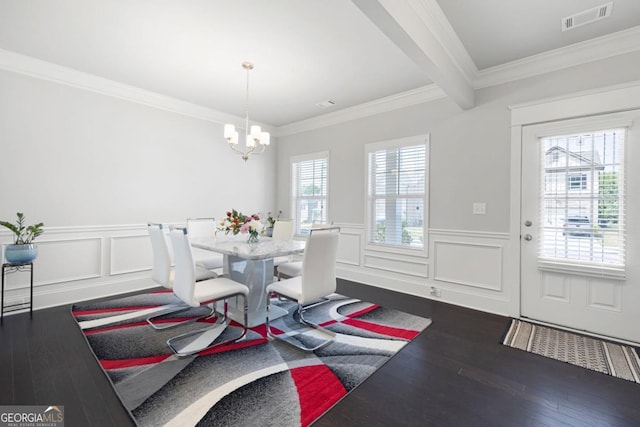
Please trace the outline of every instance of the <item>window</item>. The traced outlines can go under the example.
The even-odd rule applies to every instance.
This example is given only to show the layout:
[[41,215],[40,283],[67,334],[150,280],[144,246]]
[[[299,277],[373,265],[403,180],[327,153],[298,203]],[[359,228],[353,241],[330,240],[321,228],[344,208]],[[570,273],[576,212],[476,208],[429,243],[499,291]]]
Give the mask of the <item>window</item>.
[[568,178],[569,178],[569,189],[572,190],[582,190],[587,189],[587,174],[570,174]]
[[[541,202],[542,209],[540,257],[548,261],[619,268],[625,265],[624,223],[625,198],[624,191],[624,146],[625,128],[588,133],[542,138],[542,152],[543,160]],[[558,162],[553,161],[554,152],[561,156]]]
[[368,179],[367,178],[368,195],[367,199],[368,239],[369,244],[381,247],[393,247],[424,251],[426,238],[427,163],[428,137],[421,136],[371,144],[367,145]]
[[308,235],[313,223],[327,223],[328,213],[328,154],[327,152],[292,158],[291,166],[292,176],[292,209],[296,235]]

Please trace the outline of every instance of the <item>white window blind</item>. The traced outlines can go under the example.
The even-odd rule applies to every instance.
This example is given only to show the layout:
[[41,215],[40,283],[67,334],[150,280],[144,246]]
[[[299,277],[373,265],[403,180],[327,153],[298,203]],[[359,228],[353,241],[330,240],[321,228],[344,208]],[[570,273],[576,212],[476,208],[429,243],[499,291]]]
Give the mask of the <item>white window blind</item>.
[[541,146],[542,165],[541,196],[541,235],[539,253],[542,262],[565,263],[612,268],[623,268],[625,264],[625,195],[624,148],[625,129],[614,129],[587,133],[543,138]]
[[373,144],[368,151],[368,240],[370,244],[422,250],[425,246],[425,205],[426,201],[427,153],[426,141],[420,139],[416,146],[416,138],[411,138],[403,145],[391,144],[390,148],[382,148],[379,143]]
[[327,223],[328,211],[327,213],[328,191],[328,157],[327,153],[322,153],[303,158],[294,158],[292,161],[292,212],[294,213],[295,225],[295,234],[302,235],[307,235],[313,223]]

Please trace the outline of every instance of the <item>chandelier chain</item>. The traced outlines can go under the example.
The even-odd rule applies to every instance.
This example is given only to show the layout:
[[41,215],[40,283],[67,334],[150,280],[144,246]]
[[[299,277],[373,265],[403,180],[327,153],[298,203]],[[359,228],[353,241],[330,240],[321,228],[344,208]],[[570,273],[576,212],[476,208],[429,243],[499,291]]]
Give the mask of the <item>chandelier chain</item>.
[[246,86],[245,109],[245,131],[246,135],[249,135],[250,130],[249,129],[249,84],[250,72],[253,67],[251,66],[252,67],[245,66],[246,72]]

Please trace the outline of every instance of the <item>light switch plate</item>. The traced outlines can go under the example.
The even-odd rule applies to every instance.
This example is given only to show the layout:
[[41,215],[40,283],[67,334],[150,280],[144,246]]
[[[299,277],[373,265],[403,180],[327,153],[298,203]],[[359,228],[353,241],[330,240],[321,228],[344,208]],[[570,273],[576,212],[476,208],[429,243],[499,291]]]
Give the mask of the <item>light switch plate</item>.
[[486,213],[486,203],[473,203],[473,214],[476,215],[485,215]]

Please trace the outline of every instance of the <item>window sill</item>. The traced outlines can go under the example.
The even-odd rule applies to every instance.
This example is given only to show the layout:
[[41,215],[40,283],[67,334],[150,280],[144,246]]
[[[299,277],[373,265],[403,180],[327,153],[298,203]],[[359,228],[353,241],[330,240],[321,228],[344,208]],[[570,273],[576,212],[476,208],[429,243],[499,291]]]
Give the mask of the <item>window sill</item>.
[[556,261],[551,261],[543,259],[538,259],[538,269],[540,270],[561,273],[569,273],[584,276],[616,280],[626,280],[626,270],[624,266],[608,266],[594,265],[575,263],[560,263]]

